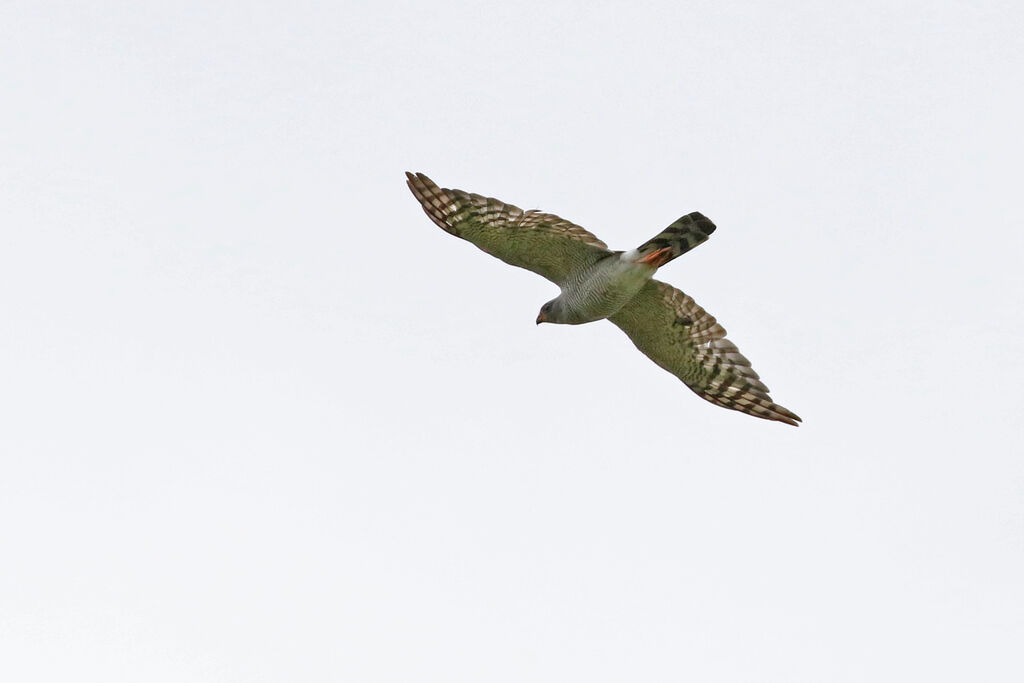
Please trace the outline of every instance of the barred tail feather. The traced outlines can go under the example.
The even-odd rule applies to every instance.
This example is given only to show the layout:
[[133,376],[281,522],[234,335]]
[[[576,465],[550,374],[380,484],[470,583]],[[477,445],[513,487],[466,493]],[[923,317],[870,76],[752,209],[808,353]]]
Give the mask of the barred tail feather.
[[698,211],[681,217],[656,236],[646,242],[637,249],[639,262],[647,263],[656,267],[660,267],[704,242],[715,231],[716,226]]

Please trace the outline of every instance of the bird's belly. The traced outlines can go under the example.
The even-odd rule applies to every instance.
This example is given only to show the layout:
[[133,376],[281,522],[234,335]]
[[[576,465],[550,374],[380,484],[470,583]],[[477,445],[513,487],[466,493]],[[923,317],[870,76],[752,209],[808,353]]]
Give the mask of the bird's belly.
[[631,263],[607,272],[598,272],[582,280],[571,294],[569,300],[572,317],[571,324],[579,324],[603,319],[615,314],[624,305],[630,301],[651,278],[656,269],[644,265]]

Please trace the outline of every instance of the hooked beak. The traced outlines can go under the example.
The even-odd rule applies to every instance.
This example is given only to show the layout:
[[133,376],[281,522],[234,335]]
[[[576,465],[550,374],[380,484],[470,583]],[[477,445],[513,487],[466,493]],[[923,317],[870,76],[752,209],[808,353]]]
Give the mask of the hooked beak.
[[540,313],[537,318],[536,320],[536,324],[538,325],[542,323],[547,321],[543,313]]

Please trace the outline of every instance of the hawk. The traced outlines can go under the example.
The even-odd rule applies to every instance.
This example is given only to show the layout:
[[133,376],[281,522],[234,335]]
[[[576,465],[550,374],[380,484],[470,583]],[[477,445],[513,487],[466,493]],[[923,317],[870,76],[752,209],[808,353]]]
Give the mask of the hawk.
[[685,293],[652,277],[659,268],[707,240],[717,227],[697,211],[682,217],[647,242],[630,251],[614,251],[589,231],[555,215],[519,208],[498,200],[460,190],[440,188],[423,173],[407,173],[407,184],[429,218],[446,232],[466,240],[508,264],[535,272],[560,286],[560,295],[542,306],[535,323],[580,324],[606,319],[621,329],[644,355],[685,383],[694,392],[711,403],[761,418],[797,426],[802,418],[772,401],[766,386],[717,321]]

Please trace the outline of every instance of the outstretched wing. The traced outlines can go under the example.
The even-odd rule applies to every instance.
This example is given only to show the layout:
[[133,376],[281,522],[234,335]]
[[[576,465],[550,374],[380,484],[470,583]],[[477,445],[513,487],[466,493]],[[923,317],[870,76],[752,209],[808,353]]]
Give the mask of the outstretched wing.
[[679,378],[701,397],[717,405],[747,413],[760,418],[778,421],[795,426],[802,420],[796,414],[774,403],[770,397],[768,388],[734,344],[725,338],[726,330],[690,297],[674,287],[656,280],[650,280],[633,300],[608,319],[629,336],[639,350],[661,367]]
[[484,251],[512,265],[533,271],[558,284],[562,284],[572,272],[585,268],[610,253],[607,245],[585,229],[559,217],[534,210],[526,211],[498,200],[458,190],[440,188],[424,174],[407,173],[407,184],[433,222],[446,231],[472,243]]

